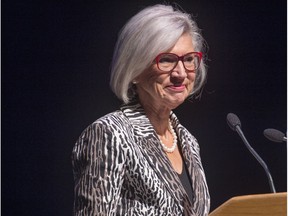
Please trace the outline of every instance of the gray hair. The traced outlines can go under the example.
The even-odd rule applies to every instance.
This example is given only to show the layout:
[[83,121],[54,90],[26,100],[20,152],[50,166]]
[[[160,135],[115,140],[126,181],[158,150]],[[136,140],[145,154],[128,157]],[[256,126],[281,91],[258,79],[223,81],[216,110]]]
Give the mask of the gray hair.
[[[196,23],[192,20],[190,15],[171,6],[158,4],[144,9],[131,18],[122,29],[119,34],[117,43],[116,44],[113,57],[110,82],[110,87],[117,97],[125,103],[128,103],[131,99],[135,97],[135,89],[134,91],[132,81],[150,66],[155,58],[160,52],[164,52],[172,48],[181,36],[185,33],[191,34],[192,39],[192,43],[194,47],[195,51],[203,52],[204,46],[204,40],[201,35]],[[201,62],[200,68],[198,69],[193,90],[190,95],[191,96],[200,91],[206,80],[206,66],[204,61],[205,57]]]

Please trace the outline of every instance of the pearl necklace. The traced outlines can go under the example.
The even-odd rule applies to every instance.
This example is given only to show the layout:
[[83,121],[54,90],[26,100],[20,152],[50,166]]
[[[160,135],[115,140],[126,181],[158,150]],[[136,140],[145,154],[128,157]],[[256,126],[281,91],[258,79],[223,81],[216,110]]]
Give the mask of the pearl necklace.
[[176,149],[177,143],[177,136],[174,129],[173,129],[171,121],[169,119],[168,129],[172,135],[173,137],[173,143],[172,147],[167,147],[162,141],[159,135],[158,134],[160,142],[164,150],[165,151],[169,153],[171,153]]

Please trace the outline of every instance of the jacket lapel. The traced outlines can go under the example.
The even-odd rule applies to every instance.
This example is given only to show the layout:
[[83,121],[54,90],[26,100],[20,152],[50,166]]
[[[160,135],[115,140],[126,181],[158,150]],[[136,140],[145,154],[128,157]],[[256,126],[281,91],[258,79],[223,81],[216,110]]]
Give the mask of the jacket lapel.
[[[192,182],[193,194],[193,198],[192,202],[193,210],[198,216],[199,212],[205,212],[201,208],[205,207],[206,214],[208,214],[209,209],[206,208],[209,204],[210,197],[209,195],[204,172],[201,161],[199,145],[195,137],[188,133],[186,129],[181,125],[176,122],[175,124],[178,137],[181,137],[181,146],[183,154],[183,158],[188,170],[188,172]],[[171,118],[178,121],[175,115],[173,113]]]
[[[189,201],[188,195],[186,193],[177,174],[172,167],[170,162],[164,152],[162,148],[158,137],[154,129],[149,120],[145,114],[144,110],[140,104],[137,103],[128,105],[122,107],[122,110],[129,119],[134,130],[135,138],[135,142],[140,145],[141,152],[147,160],[154,169],[161,181],[165,183],[166,188],[170,193],[177,201],[177,203],[182,203],[182,206],[185,206],[185,209],[188,209],[187,215],[193,215],[192,208],[191,209],[192,204]],[[177,122],[176,116],[172,120],[172,124],[176,124],[176,120]],[[185,153],[185,147],[181,150]]]

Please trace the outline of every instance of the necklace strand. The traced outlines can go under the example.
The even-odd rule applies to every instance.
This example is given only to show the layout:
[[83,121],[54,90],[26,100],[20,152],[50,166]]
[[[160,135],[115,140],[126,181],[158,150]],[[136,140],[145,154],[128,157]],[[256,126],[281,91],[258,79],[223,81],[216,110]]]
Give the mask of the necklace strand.
[[159,139],[163,149],[167,152],[170,153],[174,152],[175,148],[176,150],[177,142],[177,136],[174,129],[173,129],[171,121],[169,119],[168,129],[172,135],[173,137],[173,145],[171,147],[167,147],[162,141],[159,135],[158,134],[159,138]]

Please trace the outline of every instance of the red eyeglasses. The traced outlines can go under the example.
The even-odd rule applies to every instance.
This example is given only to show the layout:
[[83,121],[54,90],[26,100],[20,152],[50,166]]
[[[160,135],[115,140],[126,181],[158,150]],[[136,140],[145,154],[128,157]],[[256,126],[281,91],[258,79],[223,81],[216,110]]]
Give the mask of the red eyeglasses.
[[202,53],[200,52],[191,52],[181,56],[179,56],[173,53],[160,53],[155,59],[158,69],[165,72],[171,72],[177,65],[180,60],[181,60],[183,64],[185,69],[190,72],[194,72],[195,71],[199,68],[202,57]]

